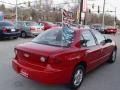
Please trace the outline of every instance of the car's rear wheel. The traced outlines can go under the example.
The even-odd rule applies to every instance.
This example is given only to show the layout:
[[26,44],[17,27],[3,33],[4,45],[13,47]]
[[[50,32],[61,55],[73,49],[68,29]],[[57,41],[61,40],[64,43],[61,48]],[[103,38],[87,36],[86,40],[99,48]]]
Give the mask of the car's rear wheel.
[[73,90],[74,88],[74,90],[78,88],[82,83],[84,77],[85,67],[84,69],[83,65],[79,65],[75,68],[72,78],[70,85],[70,88]]
[[21,36],[22,38],[26,38],[27,36],[26,32],[21,32]]
[[108,61],[110,63],[114,63],[116,60],[117,50],[115,49],[112,53]]

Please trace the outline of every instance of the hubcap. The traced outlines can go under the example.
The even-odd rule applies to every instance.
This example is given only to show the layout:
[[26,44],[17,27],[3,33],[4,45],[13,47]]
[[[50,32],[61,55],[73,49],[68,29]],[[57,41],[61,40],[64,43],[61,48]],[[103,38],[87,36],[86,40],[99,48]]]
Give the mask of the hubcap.
[[79,86],[81,84],[83,77],[83,70],[82,69],[78,69],[75,74],[74,77],[74,84],[75,86]]

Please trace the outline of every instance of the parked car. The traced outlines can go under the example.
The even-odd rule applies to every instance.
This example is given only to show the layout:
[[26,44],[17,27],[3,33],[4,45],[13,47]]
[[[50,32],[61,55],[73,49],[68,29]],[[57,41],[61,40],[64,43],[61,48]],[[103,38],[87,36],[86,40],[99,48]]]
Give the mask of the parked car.
[[41,29],[46,30],[51,28],[54,27],[58,26],[57,25],[51,22],[43,21],[37,23],[43,28]]
[[17,21],[19,22],[15,22],[15,26],[18,30],[19,28],[19,30],[21,34],[19,35],[23,38],[26,38],[28,36],[34,36],[39,35],[42,31],[43,33],[43,31],[39,25],[38,24],[38,23],[31,21]]
[[115,33],[113,34],[117,33],[117,28],[116,28],[112,26],[107,26],[104,31],[105,31],[106,34],[109,33],[107,34],[111,33]]
[[69,38],[69,42],[63,38],[64,33],[62,28],[57,27],[55,28],[51,28],[51,29],[44,32],[35,38],[30,42],[23,44],[17,45],[15,48],[15,57],[12,61],[12,65],[14,70],[19,74],[27,78],[40,82],[52,84],[69,84],[73,89],[77,89],[81,84],[84,78],[85,74],[94,69],[103,63],[106,62],[114,63],[116,59],[117,47],[115,43],[115,42],[110,39],[105,38],[102,34],[95,30],[72,29],[67,29],[74,31],[70,34],[71,38],[70,40]]
[[91,28],[96,30],[100,32],[101,33],[105,33],[105,31],[103,30],[105,30],[102,26],[101,24],[95,24],[91,25]]
[[11,38],[9,39],[13,38],[17,39],[18,38],[20,34],[19,30],[15,29],[14,25],[10,22],[8,21],[0,21],[0,39],[3,38]]

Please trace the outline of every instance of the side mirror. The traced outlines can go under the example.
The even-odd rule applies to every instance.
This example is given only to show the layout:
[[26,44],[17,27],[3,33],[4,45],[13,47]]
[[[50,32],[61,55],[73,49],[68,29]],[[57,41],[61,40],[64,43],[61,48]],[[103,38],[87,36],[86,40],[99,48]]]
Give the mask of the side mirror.
[[113,41],[111,39],[107,39],[106,38],[105,43],[111,43]]

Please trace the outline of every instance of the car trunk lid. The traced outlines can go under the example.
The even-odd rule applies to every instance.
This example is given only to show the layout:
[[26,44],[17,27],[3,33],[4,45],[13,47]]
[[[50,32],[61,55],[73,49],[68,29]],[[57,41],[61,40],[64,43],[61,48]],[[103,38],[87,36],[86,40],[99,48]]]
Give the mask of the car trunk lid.
[[49,56],[53,54],[54,53],[63,51],[63,48],[61,47],[57,47],[45,45],[35,43],[29,42],[30,43],[22,44],[16,47],[17,53],[17,60],[22,63],[27,63],[28,62],[32,64],[40,65],[44,65],[42,66],[46,65],[46,63],[42,63],[40,60],[41,57],[45,57],[48,61]]

